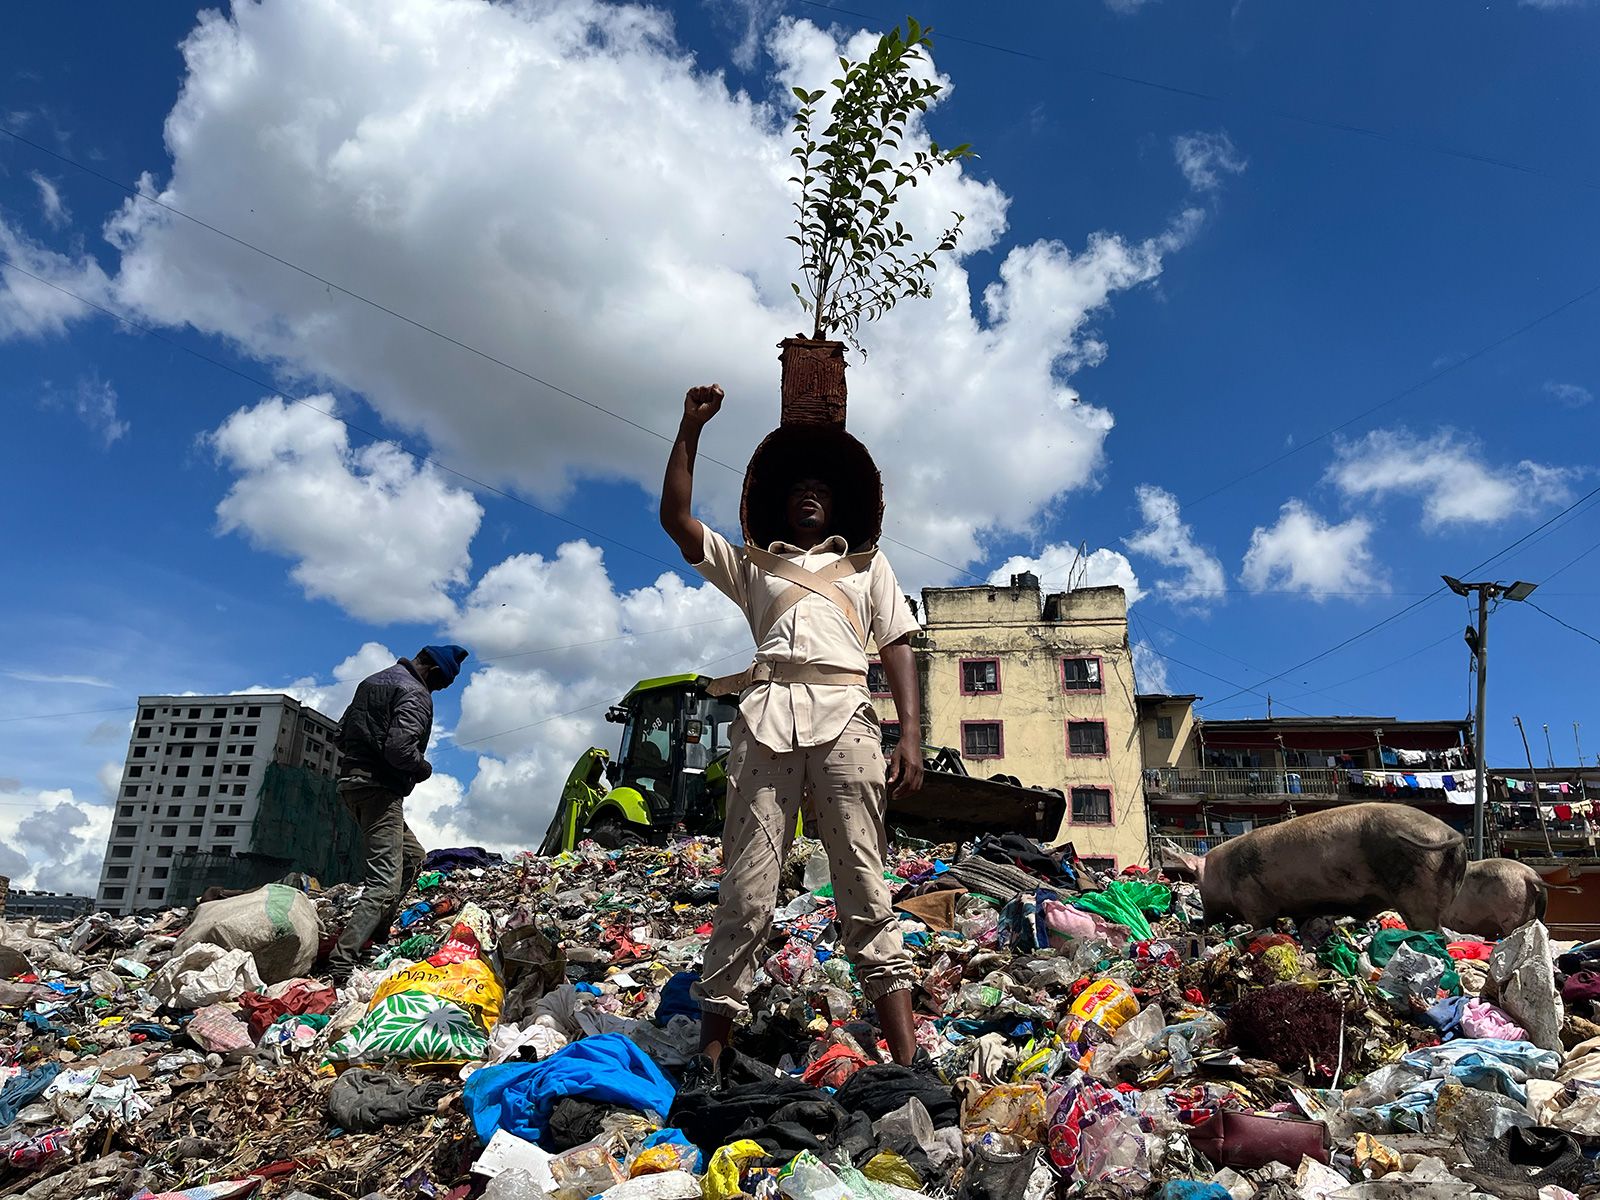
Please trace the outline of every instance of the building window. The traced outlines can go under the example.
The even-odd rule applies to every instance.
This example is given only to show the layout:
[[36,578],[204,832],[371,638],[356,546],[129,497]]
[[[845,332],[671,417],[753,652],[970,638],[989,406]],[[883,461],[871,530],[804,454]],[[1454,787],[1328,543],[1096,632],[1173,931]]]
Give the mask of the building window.
[[181,765],[176,768],[174,773],[176,778],[187,778],[190,773],[190,767],[187,765]]
[[222,775],[233,775],[233,764],[223,764],[222,769]]
[[187,738],[194,738],[198,736],[198,727],[194,726],[187,726],[184,731],[183,736]]
[[103,889],[104,898],[107,900],[116,900],[120,901],[124,897],[125,891],[125,887],[107,887]]
[[1074,756],[1103,757],[1107,755],[1107,739],[1105,722],[1098,720],[1068,721],[1068,754]]
[[134,758],[142,758],[146,757],[146,747],[142,746],[134,746],[132,752]]
[[1157,737],[1163,740],[1172,740],[1174,736],[1171,716],[1157,716],[1156,721],[1156,731]]
[[241,783],[234,786],[233,795],[241,797],[245,795],[245,785]]
[[236,834],[236,826],[232,825],[219,825],[216,829],[216,836],[220,838],[233,838]]
[[132,825],[117,826],[115,836],[119,838],[133,838],[136,834],[136,827]]
[[160,836],[164,838],[171,838],[176,837],[176,825],[167,825],[161,827]]
[[111,879],[128,879],[130,871],[130,866],[114,866],[107,868],[107,877]]
[[167,817],[175,818],[180,815],[180,806],[173,805],[168,807],[167,812]]
[[141,710],[140,715],[140,720],[153,720],[156,711],[152,708],[146,708]]
[[164,898],[165,888],[150,888],[148,894],[151,900],[160,900]]
[[186,785],[175,785],[170,793],[174,798],[178,798],[184,796],[186,789]]
[[179,747],[178,756],[181,758],[186,759],[194,757],[195,746],[191,744],[187,744]]
[[239,746],[238,751],[241,757],[252,757],[254,753],[254,747],[252,743]]
[[118,812],[118,817],[127,817],[133,815],[133,805],[124,805],[119,807]]
[[215,767],[212,765],[203,765],[201,773],[201,777],[206,778],[211,778],[215,776]]
[[[227,714],[227,708],[214,708],[212,711],[212,719],[218,719],[225,718]],[[216,736],[219,731],[214,731],[213,736]]]
[[214,744],[206,746],[204,756],[207,758],[215,758],[218,754],[218,746]]
[[136,785],[126,785],[123,790],[123,797],[130,798],[136,796],[138,790]]
[[201,836],[202,831],[202,827],[198,825],[192,825],[188,827],[188,836],[192,838]]
[[168,877],[169,867],[160,866],[152,869],[152,878],[165,880]]
[[961,661],[961,692],[966,695],[996,693],[1000,692],[999,665],[998,659],[967,659]]
[[232,715],[237,717],[243,714],[243,707],[234,707],[232,711]]
[[1069,691],[1101,692],[1102,688],[1100,659],[1093,657],[1062,659],[1062,669],[1063,689]]
[[239,735],[241,726],[237,725],[231,725],[228,729],[229,736],[235,736]]
[[901,735],[901,725],[899,721],[881,721],[881,734],[882,746],[886,754],[890,752],[899,742]]
[[1108,788],[1096,787],[1072,787],[1071,792],[1071,820],[1072,824],[1097,825],[1107,825],[1112,823],[1111,793]]
[[963,751],[964,756],[969,759],[998,758],[1002,756],[1002,722],[963,722],[961,724]]
[[867,673],[867,686],[870,694],[877,696],[891,696],[886,670],[881,661],[873,660],[868,662]]
[[110,857],[115,858],[131,858],[132,850],[132,846],[112,846],[110,852]]
[[248,725],[244,727],[243,736],[250,737],[255,737],[257,734],[257,726],[253,725]]
[[249,718],[260,718],[262,709],[258,706],[249,706],[245,715]]
[[148,739],[151,735],[151,728],[148,726],[140,726],[136,732],[136,737],[142,739]]
[[219,725],[210,726],[208,736],[211,738],[221,738],[223,734],[223,727]]
[[161,858],[171,858],[173,851],[171,846],[161,846],[157,848],[157,856]]
[[129,778],[137,778],[143,775],[143,765],[134,765],[129,768],[128,772]]
[[228,809],[228,815],[237,817],[242,815],[242,805],[230,805]]
[[210,785],[202,785],[197,786],[197,797],[206,797],[210,795],[211,789]]
[[1116,859],[1112,857],[1086,856],[1079,859],[1081,863],[1097,871],[1108,874],[1113,874],[1117,873]]

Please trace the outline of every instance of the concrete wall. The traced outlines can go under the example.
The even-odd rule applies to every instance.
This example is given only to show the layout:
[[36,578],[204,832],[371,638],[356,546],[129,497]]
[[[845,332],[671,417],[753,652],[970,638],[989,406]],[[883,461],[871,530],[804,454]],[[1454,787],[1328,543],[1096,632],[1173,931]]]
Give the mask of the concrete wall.
[[[1147,697],[1140,700],[1140,733],[1145,767],[1197,767],[1199,763],[1198,741],[1193,737],[1195,722],[1192,699],[1187,697]],[[1172,737],[1161,737],[1161,721],[1163,717],[1170,726]]]
[[[1073,842],[1081,856],[1114,859],[1118,868],[1148,861],[1138,722],[1124,592],[1116,587],[1087,588],[1045,597],[1032,576],[1019,576],[1017,586],[924,589],[922,602],[927,624],[917,654],[923,684],[926,739],[932,745],[960,748],[972,775],[1012,775],[1023,783],[1058,787],[1069,795],[1068,813],[1058,840]],[[1110,822],[1073,821],[1070,800],[1073,786],[1110,790]],[[1105,723],[1104,755],[1069,754],[1068,725],[1074,721]],[[987,658],[998,663],[998,691],[973,693],[964,688],[963,664]],[[971,725],[999,725],[999,754],[974,758],[963,732]],[[1068,688],[1063,681],[1063,659],[1085,659],[1096,663],[1099,679],[1096,688]],[[881,717],[893,720],[893,703],[884,697],[875,701]]]

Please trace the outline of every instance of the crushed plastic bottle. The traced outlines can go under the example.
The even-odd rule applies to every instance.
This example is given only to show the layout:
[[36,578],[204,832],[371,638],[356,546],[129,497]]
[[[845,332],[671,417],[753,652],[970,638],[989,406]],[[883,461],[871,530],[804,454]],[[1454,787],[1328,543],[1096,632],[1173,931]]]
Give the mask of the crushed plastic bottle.
[[483,1200],[543,1200],[544,1193],[537,1185],[532,1175],[520,1168],[512,1168],[501,1173],[492,1180],[483,1195]]

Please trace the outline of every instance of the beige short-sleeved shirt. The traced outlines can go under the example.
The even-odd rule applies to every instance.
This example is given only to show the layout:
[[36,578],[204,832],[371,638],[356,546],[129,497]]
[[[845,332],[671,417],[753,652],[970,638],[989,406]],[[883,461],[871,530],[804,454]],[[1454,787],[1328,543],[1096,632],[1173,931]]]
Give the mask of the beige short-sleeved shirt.
[[[759,683],[744,691],[739,708],[751,733],[762,745],[779,752],[824,744],[837,737],[854,714],[871,703],[865,686]],[[831,601],[809,593],[777,619],[755,651],[755,662],[800,663],[866,672],[867,655],[848,619]],[[777,594],[790,588],[789,582],[760,569],[738,548],[706,524],[702,561],[693,565],[711,583],[740,606],[753,627]],[[854,603],[862,624],[879,647],[889,645],[919,628],[890,565],[880,551],[867,568],[836,581]],[[766,548],[809,571],[820,570],[849,553],[844,539],[835,535],[808,552],[779,540]]]

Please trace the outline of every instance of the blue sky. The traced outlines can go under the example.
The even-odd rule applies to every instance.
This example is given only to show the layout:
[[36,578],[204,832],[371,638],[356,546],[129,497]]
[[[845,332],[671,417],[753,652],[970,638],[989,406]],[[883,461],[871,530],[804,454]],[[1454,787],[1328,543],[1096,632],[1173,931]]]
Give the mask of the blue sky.
[[[477,672],[440,702],[439,779],[418,807],[428,833],[514,843],[536,830],[575,750],[607,732],[597,706],[651,670],[737,660],[746,639],[721,603],[681,572],[652,515],[663,443],[606,413],[670,432],[683,388],[714,377],[730,389],[706,452],[737,468],[776,415],[771,343],[793,329],[781,162],[789,84],[821,85],[834,50],[902,15],[892,8],[725,0],[671,6],[270,3],[238,12],[27,10],[0,49],[0,123],[44,149],[0,135],[0,250],[8,260],[151,331],[143,334],[28,277],[0,270],[0,386],[12,443],[0,544],[13,567],[0,611],[12,635],[0,698],[0,868],[48,886],[81,886],[99,860],[108,779],[137,693],[287,686],[336,714],[355,676],[442,636],[473,646]],[[1079,542],[1091,549],[1087,578],[1133,586],[1143,685],[1203,693],[1215,718],[1285,710],[1456,718],[1469,700],[1462,601],[1438,597],[1307,667],[1262,683],[1399,611],[1600,488],[1589,454],[1599,412],[1600,77],[1591,69],[1600,5],[1295,5],[1080,1],[1047,18],[938,2],[920,9],[951,90],[927,119],[933,138],[973,143],[981,158],[918,194],[908,223],[927,229],[952,207],[968,213],[969,238],[928,301],[908,303],[866,336],[870,357],[852,368],[852,423],[885,466],[894,563],[907,586],[967,581],[1028,564],[1058,584]],[[1570,761],[1574,720],[1600,745],[1589,685],[1600,647],[1525,606],[1504,605],[1492,624],[1491,747],[1509,762],[1517,713]],[[1591,499],[1483,573],[1548,582],[1534,601],[1599,637],[1600,540]],[[120,190],[45,150],[145,190],[198,219],[519,369],[520,375]],[[706,464],[700,478],[708,515],[728,527],[737,472]],[[318,414],[328,409],[462,474],[418,463]]]

